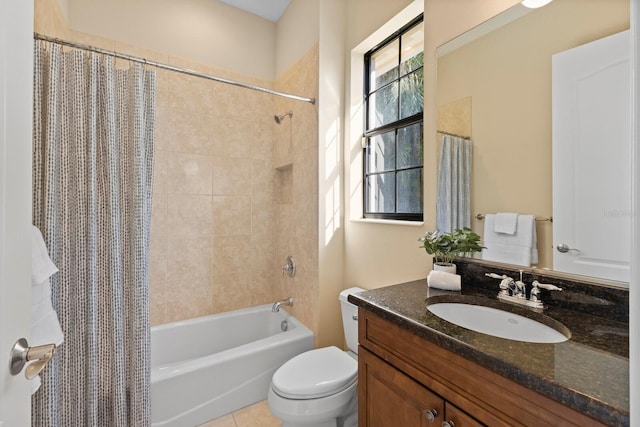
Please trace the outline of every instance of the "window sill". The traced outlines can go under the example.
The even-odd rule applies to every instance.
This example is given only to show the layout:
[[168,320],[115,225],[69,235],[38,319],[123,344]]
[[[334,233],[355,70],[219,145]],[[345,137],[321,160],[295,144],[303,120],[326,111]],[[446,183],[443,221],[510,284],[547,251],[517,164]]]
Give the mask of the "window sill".
[[395,220],[382,219],[364,218],[358,218],[349,220],[352,222],[360,223],[377,224],[403,226],[407,226],[420,227],[424,226],[424,221],[417,221]]

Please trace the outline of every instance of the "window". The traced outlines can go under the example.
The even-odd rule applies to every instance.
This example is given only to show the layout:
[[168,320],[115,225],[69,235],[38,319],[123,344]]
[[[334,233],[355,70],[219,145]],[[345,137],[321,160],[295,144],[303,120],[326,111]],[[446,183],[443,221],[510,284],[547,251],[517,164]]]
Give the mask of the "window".
[[364,100],[365,108],[364,161],[364,218],[423,221],[423,58],[424,42],[423,17],[419,16],[375,48],[365,54],[365,77]]

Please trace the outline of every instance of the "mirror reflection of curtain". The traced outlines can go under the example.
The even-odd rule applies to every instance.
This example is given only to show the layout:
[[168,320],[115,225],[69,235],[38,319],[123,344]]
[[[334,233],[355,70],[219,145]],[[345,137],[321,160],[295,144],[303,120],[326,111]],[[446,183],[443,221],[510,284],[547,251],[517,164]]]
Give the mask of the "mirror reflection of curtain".
[[438,186],[438,193],[436,209],[436,228],[441,232],[450,232],[458,228],[470,227],[471,214],[470,201],[470,187],[472,160],[472,147],[470,139],[447,134],[441,134],[441,142]]

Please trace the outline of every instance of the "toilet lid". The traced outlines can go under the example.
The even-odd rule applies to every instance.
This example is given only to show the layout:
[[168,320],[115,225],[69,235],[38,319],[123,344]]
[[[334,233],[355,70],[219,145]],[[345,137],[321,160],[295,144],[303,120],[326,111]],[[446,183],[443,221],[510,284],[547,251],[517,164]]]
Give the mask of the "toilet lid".
[[288,361],[277,370],[272,379],[272,388],[280,396],[293,399],[310,399],[328,396],[340,392],[354,383],[357,378],[357,362],[343,351],[334,346],[309,351],[298,355]]

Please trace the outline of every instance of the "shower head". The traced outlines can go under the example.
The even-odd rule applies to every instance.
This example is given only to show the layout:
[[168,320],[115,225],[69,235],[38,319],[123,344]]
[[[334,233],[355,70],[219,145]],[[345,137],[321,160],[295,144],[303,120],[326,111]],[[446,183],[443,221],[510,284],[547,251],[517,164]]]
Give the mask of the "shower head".
[[281,115],[276,115],[275,114],[274,119],[277,124],[280,124],[284,118],[288,116],[289,117],[291,118],[293,116],[293,112],[291,111]]

